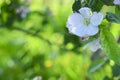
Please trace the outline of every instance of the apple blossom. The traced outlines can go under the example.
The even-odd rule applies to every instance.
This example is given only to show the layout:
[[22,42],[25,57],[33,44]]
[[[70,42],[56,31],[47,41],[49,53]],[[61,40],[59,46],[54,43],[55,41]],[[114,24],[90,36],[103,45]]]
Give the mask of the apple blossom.
[[88,36],[92,36],[98,33],[99,29],[98,30],[98,25],[101,24],[101,23],[103,19],[103,14],[99,12],[100,13],[94,12],[92,13],[90,9],[91,8],[86,7],[82,7],[84,8],[79,9],[79,13],[76,12],[70,15],[68,19],[66,27],[68,28],[69,32],[80,37],[85,37],[87,35]]
[[112,2],[116,5],[120,5],[120,0],[115,0]]

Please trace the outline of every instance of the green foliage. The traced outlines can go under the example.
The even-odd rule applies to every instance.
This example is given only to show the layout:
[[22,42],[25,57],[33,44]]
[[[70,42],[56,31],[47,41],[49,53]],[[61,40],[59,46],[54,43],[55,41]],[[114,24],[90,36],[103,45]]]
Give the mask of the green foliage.
[[73,12],[77,11],[76,12],[81,8],[81,0],[75,0],[75,2],[73,4],[72,8]]
[[120,54],[120,49],[117,43],[116,42],[116,41],[112,34],[109,30],[109,28],[103,28],[102,30],[101,28],[100,34],[101,44],[103,48],[103,49],[108,57],[113,60],[114,60],[116,64],[120,65],[120,57],[119,52]]
[[98,59],[92,62],[90,67],[89,70],[90,73],[94,72],[104,65],[107,60],[108,59]]
[[108,12],[106,16],[106,19],[110,22],[120,23],[120,18],[115,15],[115,14]]
[[[83,49],[84,44],[95,39],[100,35],[98,34],[89,38],[89,40],[85,42],[82,42],[80,38],[71,34],[69,34],[66,28],[66,23],[68,16],[72,13],[71,6],[73,4],[72,8],[73,12],[77,12],[81,7],[89,7],[94,11],[100,11],[103,7],[105,5],[112,5],[112,0],[108,1],[109,0],[84,0],[81,2],[82,0],[74,0],[76,1],[70,0],[31,0],[31,2],[23,2],[26,1],[30,1],[28,0],[0,0],[0,80],[32,80],[37,76],[41,76],[43,80],[104,80],[109,79],[113,80],[115,78],[119,78],[120,74],[118,71],[119,71],[119,66],[107,62],[109,61],[107,60],[103,51],[97,52],[94,53],[95,55],[88,49],[84,50]],[[109,23],[107,22],[102,21],[104,22],[100,25],[101,30],[100,32],[101,38],[101,42],[104,50],[109,58],[114,60],[115,62],[119,64],[119,57],[118,52],[119,54],[118,46],[110,32],[105,29],[101,29]],[[115,15],[110,13],[107,14],[108,19],[108,21],[112,22],[116,22],[119,23],[119,8],[120,7],[116,6],[116,11]],[[16,11],[20,6],[24,6],[24,9],[29,8],[30,12],[24,17],[20,17],[22,12],[18,13]],[[115,25],[113,25],[111,29],[115,29],[119,30],[120,28]],[[116,35],[115,34],[117,40],[118,37],[120,36]],[[94,57],[94,60],[90,59]],[[115,32],[114,30],[113,33]]]
[[115,65],[111,68],[113,69],[113,76],[119,76],[120,72],[120,66],[119,65]]
[[120,6],[116,6],[115,9],[115,13],[116,15],[119,19],[120,21]]
[[91,7],[93,11],[95,11],[99,12],[102,8],[104,4],[103,3],[101,0],[93,0],[91,4],[90,5],[90,9]]
[[1,21],[2,25],[8,25],[6,26],[11,27],[14,21],[14,19],[19,19],[18,15],[16,13],[15,15],[15,10],[20,4],[19,0],[13,1],[15,0],[11,0],[8,4],[5,0],[1,5],[1,12],[0,17],[1,15]]
[[109,22],[120,23],[120,6],[116,6],[115,9],[115,14],[111,13],[112,12],[107,12],[106,17],[106,18]]
[[113,6],[114,5],[113,2],[115,0],[101,0],[105,5],[109,6]]

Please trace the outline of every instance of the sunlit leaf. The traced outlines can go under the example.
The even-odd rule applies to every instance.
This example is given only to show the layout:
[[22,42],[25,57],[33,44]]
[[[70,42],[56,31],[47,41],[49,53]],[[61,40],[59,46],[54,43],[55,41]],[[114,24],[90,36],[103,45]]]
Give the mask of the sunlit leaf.
[[115,11],[116,16],[119,18],[119,22],[120,20],[120,6],[116,6]]
[[106,59],[97,59],[99,60],[92,61],[91,65],[88,71],[91,73],[94,72],[103,66],[106,61]]
[[116,62],[114,63],[118,63],[116,64],[120,65],[120,49],[117,43],[116,42],[115,38],[114,37],[111,32],[110,32],[108,28],[103,28],[102,30],[101,28],[100,34],[101,44],[103,48],[103,49],[108,57],[113,60]]

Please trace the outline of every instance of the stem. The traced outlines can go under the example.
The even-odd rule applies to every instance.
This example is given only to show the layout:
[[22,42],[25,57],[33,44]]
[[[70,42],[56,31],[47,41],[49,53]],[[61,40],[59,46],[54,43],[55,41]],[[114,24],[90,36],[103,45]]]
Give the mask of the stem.
[[10,27],[12,28],[5,27],[1,25],[0,28],[5,28],[15,30],[22,32],[26,34],[28,34],[32,36],[36,37],[46,42],[50,45],[52,45],[52,43],[48,40],[44,38],[38,34],[40,31],[41,30],[36,30],[35,33],[31,32],[28,30],[23,29],[18,27]]

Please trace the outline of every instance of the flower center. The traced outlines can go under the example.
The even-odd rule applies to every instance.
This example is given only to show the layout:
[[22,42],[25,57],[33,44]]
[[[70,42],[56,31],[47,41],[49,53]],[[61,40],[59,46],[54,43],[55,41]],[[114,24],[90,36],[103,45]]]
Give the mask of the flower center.
[[90,23],[90,19],[89,18],[85,18],[84,20],[84,24],[88,26]]

